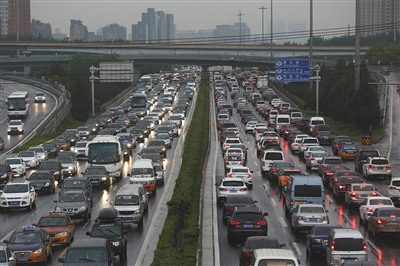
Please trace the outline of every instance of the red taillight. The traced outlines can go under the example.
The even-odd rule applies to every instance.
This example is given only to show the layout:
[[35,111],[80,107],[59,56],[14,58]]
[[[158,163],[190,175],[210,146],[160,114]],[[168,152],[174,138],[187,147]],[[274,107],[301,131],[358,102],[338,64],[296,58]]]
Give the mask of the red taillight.
[[331,247],[330,247],[333,252],[335,248],[335,240],[333,240],[332,243]]
[[252,258],[253,256],[253,252],[244,252],[243,255],[248,258]]
[[377,223],[381,225],[382,224],[386,224],[387,221],[383,219],[379,219],[378,218]]
[[373,212],[373,209],[369,207],[368,209],[367,207],[367,212]]
[[340,189],[344,189],[346,187],[343,185],[339,185],[338,188]]
[[394,186],[391,185],[387,188],[390,189],[398,189]]
[[338,182],[338,178],[335,178],[334,181],[335,183]]
[[267,225],[267,221],[259,221],[255,224],[262,226],[266,226]]
[[328,220],[328,216],[325,216],[321,217],[321,220],[326,221]]
[[250,172],[248,175],[248,178],[252,178],[252,174]]
[[274,174],[275,172],[276,174],[277,170],[276,168],[272,168],[271,170]]
[[244,165],[244,161],[240,161],[240,165]]
[[234,207],[232,206],[227,206],[226,205],[225,210],[229,211],[233,211],[234,209]]
[[362,240],[364,252],[365,251],[367,250],[367,246],[365,241],[363,240]]
[[233,175],[234,174],[230,173],[226,176],[231,177],[233,177]]
[[309,159],[312,161],[313,161],[316,159],[314,158]]
[[372,195],[373,196],[378,196],[378,193],[377,192],[373,192]]
[[245,188],[241,188],[240,191],[247,191],[249,189]]
[[392,167],[392,165],[390,164],[386,166],[387,169],[391,169]]
[[230,225],[240,225],[240,222],[235,220],[230,220]]
[[224,144],[225,147],[229,146],[229,144],[225,143]]
[[229,164],[228,160],[227,162],[225,162],[226,165],[230,165]]
[[368,168],[372,168],[370,169],[375,168],[375,166],[370,164],[369,166],[368,164]]
[[356,195],[355,191],[354,193],[353,191],[351,194],[351,197],[355,197]]
[[219,188],[219,191],[227,191],[227,188]]
[[332,172],[327,172],[327,176],[333,176],[334,173]]

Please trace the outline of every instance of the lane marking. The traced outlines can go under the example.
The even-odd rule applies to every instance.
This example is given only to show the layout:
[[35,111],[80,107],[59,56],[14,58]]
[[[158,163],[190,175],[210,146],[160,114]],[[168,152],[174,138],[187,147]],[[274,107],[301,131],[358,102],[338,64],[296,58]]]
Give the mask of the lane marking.
[[274,205],[275,208],[277,205],[275,198],[273,198],[271,199],[272,205]]
[[279,217],[278,220],[283,228],[284,228],[288,227],[287,223],[283,217]]
[[302,256],[303,255],[301,251],[300,250],[299,246],[298,245],[296,242],[293,242],[293,247],[295,248],[296,252],[299,256]]

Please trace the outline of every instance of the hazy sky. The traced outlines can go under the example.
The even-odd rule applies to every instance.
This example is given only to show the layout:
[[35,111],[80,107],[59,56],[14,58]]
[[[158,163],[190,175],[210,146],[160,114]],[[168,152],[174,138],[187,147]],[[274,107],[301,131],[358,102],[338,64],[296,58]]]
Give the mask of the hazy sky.
[[[244,0],[158,0],[154,1],[150,0],[31,0],[31,18],[39,20],[46,23],[50,23],[54,32],[54,28],[60,28],[62,33],[69,35],[70,19],[79,19],[87,26],[89,31],[95,32],[100,28],[113,23],[117,23],[127,28],[127,35],[131,34],[131,26],[141,20],[141,13],[147,12],[147,8],[154,8],[158,11],[174,14],[174,20],[177,30],[214,30],[216,25],[239,23],[238,12],[242,13],[242,23],[246,23],[251,29],[251,34],[262,34],[262,12],[259,8],[263,6],[267,8],[264,12],[265,25],[264,30],[265,34],[270,32],[269,25],[271,0],[260,1]],[[355,0],[313,0],[314,20],[314,30],[339,28],[355,25]],[[273,21],[303,20],[309,30],[310,10],[310,0],[273,0]]]

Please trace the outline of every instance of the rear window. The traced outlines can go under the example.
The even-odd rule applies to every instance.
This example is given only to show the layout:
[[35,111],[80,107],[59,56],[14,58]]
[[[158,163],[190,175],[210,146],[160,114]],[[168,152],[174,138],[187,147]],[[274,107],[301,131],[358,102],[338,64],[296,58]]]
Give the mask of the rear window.
[[316,139],[305,139],[307,138],[303,139],[303,143],[318,143],[318,140]]
[[223,184],[223,186],[229,186],[227,187],[236,186],[244,186],[244,185],[243,181],[224,181]]
[[364,244],[363,239],[343,238],[338,238],[333,240],[335,241],[334,245],[334,250],[337,251],[363,251],[364,249]]
[[342,177],[344,178],[340,178],[339,183],[345,184],[354,183],[359,183],[363,182],[360,178],[356,177]]
[[270,240],[268,241],[264,239],[253,239],[250,241],[248,241],[247,247],[248,249],[252,249],[267,248],[281,248],[279,242],[277,241]]
[[324,121],[322,120],[313,120],[312,122],[311,120],[311,125],[324,124]]
[[379,156],[379,155],[378,151],[362,151],[360,154],[360,159],[363,158],[361,159],[365,159],[369,157],[374,157]]
[[380,165],[385,164],[389,164],[388,160],[382,159],[375,159],[374,161],[373,159],[371,163],[374,164]]
[[294,196],[297,197],[321,197],[322,195],[322,190],[321,186],[317,185],[295,185]]
[[272,153],[268,152],[267,154],[266,152],[265,159],[266,160],[283,160],[283,157],[281,153]]
[[336,228],[340,228],[336,226],[317,226],[314,231],[314,235],[329,235],[332,229]]
[[400,217],[400,210],[394,209],[390,210],[381,210],[379,214],[380,214],[381,217]]
[[262,214],[261,213],[249,212],[238,212],[240,213],[235,213],[233,218],[231,218],[237,220],[241,220],[250,221],[248,220],[257,221],[264,220],[264,218]]
[[336,159],[326,159],[325,162],[327,164],[341,164],[344,162],[340,159],[338,158]]
[[392,201],[388,199],[372,199],[374,200],[370,200],[370,205],[392,205]]
[[354,185],[353,188],[354,191],[374,191],[374,187],[373,186],[359,185]]
[[400,181],[392,181],[392,185],[395,186],[400,186]]
[[278,123],[290,123],[290,119],[286,117],[278,117],[277,122]]

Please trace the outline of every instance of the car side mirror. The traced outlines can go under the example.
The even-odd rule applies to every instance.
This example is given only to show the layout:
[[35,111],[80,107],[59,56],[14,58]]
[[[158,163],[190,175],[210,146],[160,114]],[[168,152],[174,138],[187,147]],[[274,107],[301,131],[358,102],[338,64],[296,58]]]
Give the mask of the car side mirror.
[[328,211],[330,210],[325,210],[326,213],[330,212]]
[[7,240],[3,240],[3,243],[7,243],[5,244],[9,243],[9,240],[5,239]]
[[37,224],[35,223],[31,224],[34,226],[37,226]]
[[265,216],[268,216],[268,213],[266,212],[262,214]]
[[84,175],[84,172],[81,172],[82,175]]
[[54,203],[57,203],[57,200],[53,200]]
[[114,256],[110,257],[109,260],[110,262],[115,261],[116,261],[116,257]]
[[75,222],[71,221],[70,220],[69,225],[74,225],[74,223]]
[[50,237],[46,237],[44,240],[44,242],[49,242],[50,241]]
[[87,231],[86,234],[87,236],[91,236],[91,232],[89,231]]
[[253,200],[253,203],[258,203],[258,201],[257,200]]
[[286,247],[286,244],[280,244],[280,246],[281,248]]
[[58,258],[58,262],[64,263],[64,259],[65,258],[62,257]]
[[15,258],[13,257],[9,257],[8,260],[10,262],[14,262],[15,260]]

